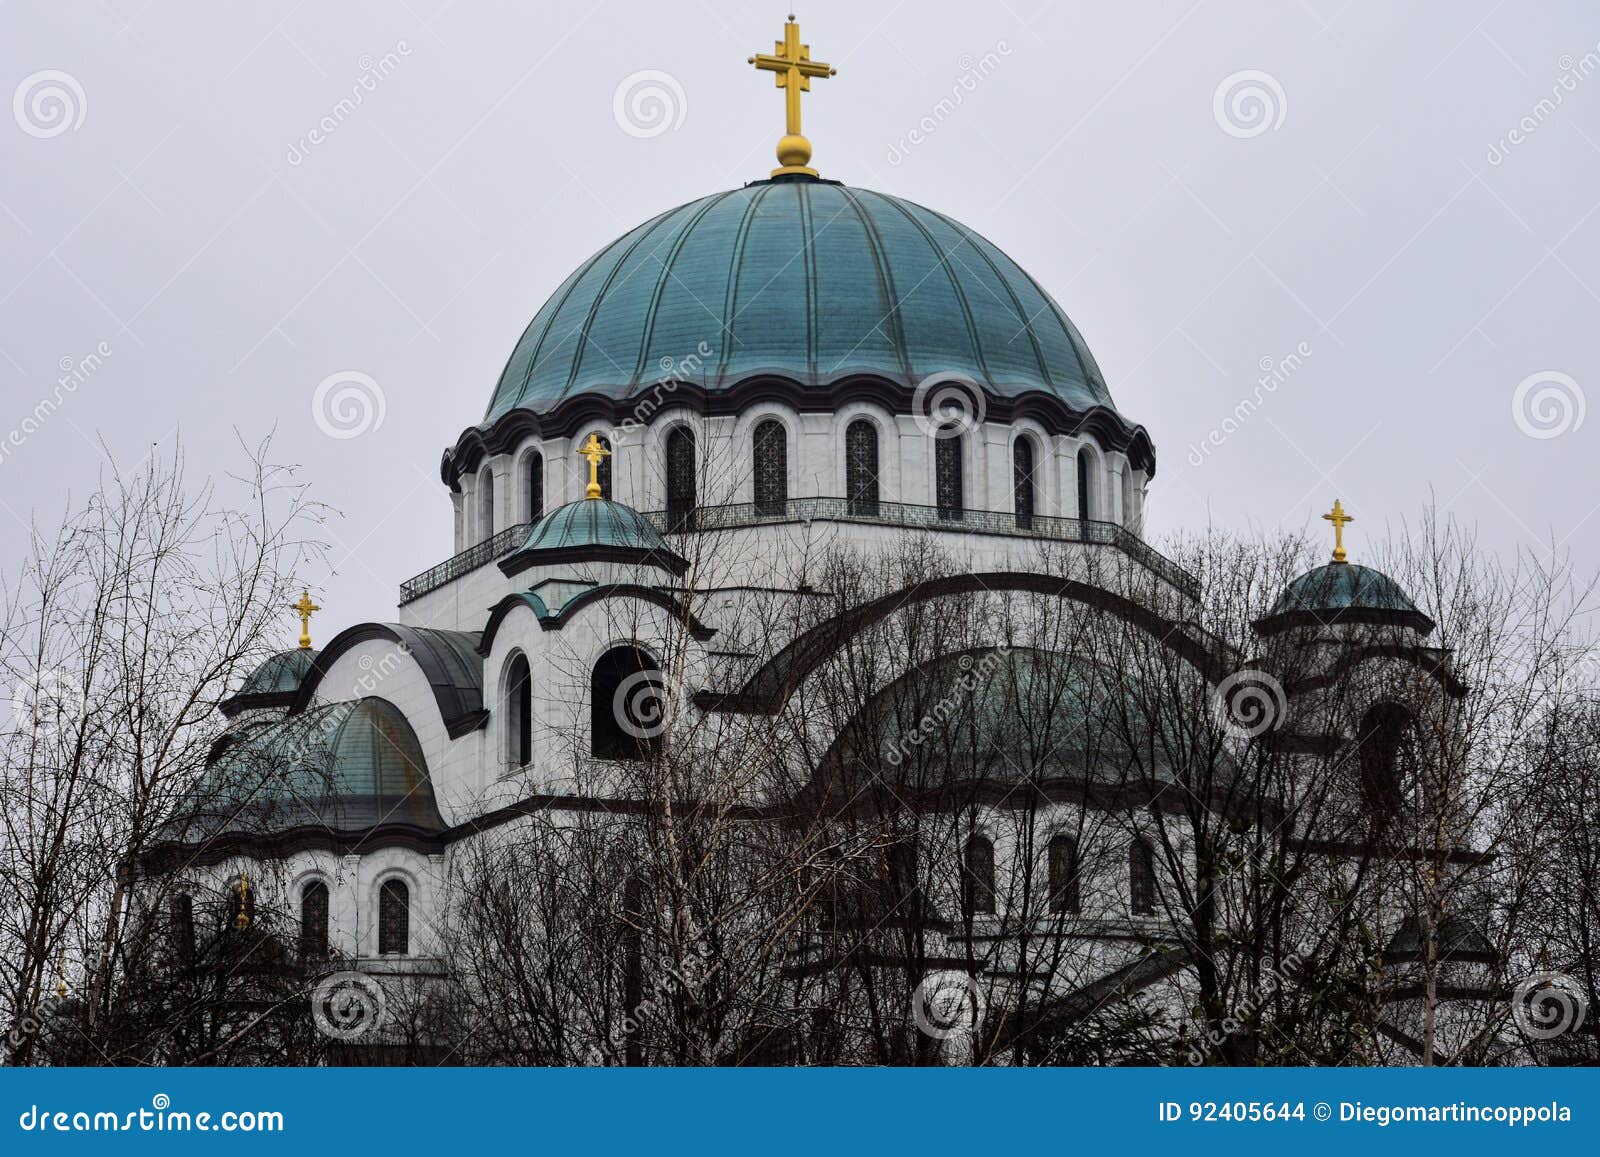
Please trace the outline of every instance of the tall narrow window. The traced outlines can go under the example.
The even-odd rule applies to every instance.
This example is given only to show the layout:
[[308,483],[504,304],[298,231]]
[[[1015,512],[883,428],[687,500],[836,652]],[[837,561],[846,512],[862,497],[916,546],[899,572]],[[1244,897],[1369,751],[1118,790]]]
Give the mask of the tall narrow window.
[[1153,848],[1147,841],[1141,838],[1135,838],[1130,845],[1130,857],[1129,870],[1131,908],[1134,915],[1150,915],[1155,913],[1157,889]]
[[409,891],[405,883],[397,879],[390,879],[381,886],[379,898],[378,947],[380,955],[395,954],[404,955],[409,952]]
[[596,759],[629,760],[648,758],[657,751],[668,724],[666,687],[657,663],[642,650],[625,646],[614,648],[602,655],[594,667],[591,678],[591,751]]
[[478,495],[479,516],[478,521],[479,540],[488,540],[494,533],[494,506],[495,502],[494,481],[492,471],[486,467],[479,476]]
[[1078,518],[1083,521],[1091,520],[1094,506],[1091,490],[1092,475],[1089,452],[1085,449],[1080,450],[1076,458],[1077,494],[1077,504]]
[[1065,834],[1057,834],[1051,838],[1048,847],[1049,901],[1050,912],[1076,914],[1081,911],[1081,893],[1077,842],[1073,837]]
[[867,419],[858,419],[849,425],[846,432],[846,486],[849,514],[855,517],[877,517],[879,513],[879,453],[877,427]]
[[303,961],[314,961],[326,959],[329,954],[329,928],[330,900],[328,886],[322,881],[312,881],[303,888],[301,894],[301,908],[300,953]]
[[678,425],[669,432],[666,442],[666,503],[669,529],[676,531],[692,529],[696,502],[696,462],[694,433],[686,427]]
[[966,840],[963,855],[962,890],[962,913],[969,917],[978,914],[993,914],[996,908],[995,881],[995,856],[993,842],[981,835],[975,835]]
[[526,766],[532,759],[532,720],[531,671],[527,658],[519,653],[511,660],[506,687],[506,727],[507,749],[511,764],[517,767]]
[[1361,722],[1357,747],[1362,792],[1374,817],[1381,822],[1386,822],[1415,802],[1418,764],[1412,715],[1404,706],[1392,702],[1375,705],[1366,712]]
[[195,935],[192,897],[186,893],[176,893],[169,900],[169,918],[173,952],[180,963],[188,964],[193,962],[195,951]]
[[935,482],[938,517],[944,521],[959,521],[962,517],[964,504],[962,436],[958,427],[946,427],[939,430],[935,437]]
[[526,459],[526,522],[535,522],[542,518],[544,510],[544,465],[541,452],[532,452]]
[[765,517],[781,517],[786,513],[787,493],[787,435],[783,423],[774,419],[768,419],[760,422],[755,428],[753,440],[753,467],[755,514]]
[[1035,511],[1035,455],[1032,439],[1020,436],[1014,443],[1014,502],[1017,528],[1024,530],[1032,529]]
[[919,906],[919,865],[916,845],[912,840],[906,839],[889,845],[883,857],[882,866],[885,898],[889,918],[909,921],[916,916]]
[[1130,530],[1136,529],[1137,517],[1137,497],[1134,490],[1134,482],[1131,470],[1125,462],[1120,471],[1122,507],[1122,524]]

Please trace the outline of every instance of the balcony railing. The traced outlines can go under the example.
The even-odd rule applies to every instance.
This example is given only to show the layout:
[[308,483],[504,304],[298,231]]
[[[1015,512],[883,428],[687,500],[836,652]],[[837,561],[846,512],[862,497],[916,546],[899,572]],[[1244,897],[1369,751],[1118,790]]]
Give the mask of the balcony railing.
[[1092,520],[829,497],[793,498],[781,503],[743,503],[699,508],[689,511],[657,511],[645,515],[664,533],[718,530],[813,521],[835,521],[1112,546],[1191,597],[1199,597],[1201,587],[1195,576],[1154,549],[1121,524]]
[[[1190,597],[1199,597],[1199,580],[1119,524],[1092,520],[828,497],[790,499],[780,503],[742,503],[698,508],[688,511],[657,511],[645,515],[663,534],[734,529],[816,521],[832,521],[1102,545],[1115,548]],[[532,524],[516,524],[402,584],[399,598],[403,605],[511,552],[524,540]]]
[[509,553],[525,539],[534,524],[520,523],[501,530],[489,538],[470,547],[442,563],[402,583],[400,589],[400,603],[404,605],[433,591],[476,569]]

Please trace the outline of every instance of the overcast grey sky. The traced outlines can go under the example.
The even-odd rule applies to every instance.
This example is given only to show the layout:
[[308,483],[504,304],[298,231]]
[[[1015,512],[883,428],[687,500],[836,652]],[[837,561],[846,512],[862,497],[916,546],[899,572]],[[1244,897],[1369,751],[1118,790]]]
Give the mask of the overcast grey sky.
[[[1599,416],[1581,418],[1600,385],[1600,12],[1592,2],[1061,3],[1057,0],[887,4],[814,0],[797,12],[812,53],[840,70],[806,99],[806,125],[822,175],[906,197],[948,213],[996,242],[1052,292],[1085,334],[1122,412],[1150,428],[1159,460],[1148,507],[1151,538],[1198,524],[1307,528],[1338,494],[1357,517],[1350,548],[1436,498],[1503,552],[1559,540],[1585,573],[1600,565]],[[729,3],[570,2],[150,3],[145,0],[11,0],[0,9],[0,89],[13,100],[0,126],[0,520],[0,568],[15,572],[27,519],[56,520],[68,492],[91,488],[104,444],[124,463],[180,430],[196,474],[237,462],[233,428],[255,438],[277,424],[279,458],[302,463],[318,497],[341,510],[333,572],[305,576],[325,605],[318,638],[359,620],[393,618],[397,583],[451,553],[450,505],[437,473],[441,450],[479,417],[523,326],[560,281],[591,252],[663,208],[767,175],[782,98],[745,60],[781,35],[784,7]],[[382,421],[355,438],[329,437],[312,413],[318,384],[344,371],[368,375],[383,395]],[[666,120],[649,120],[616,97],[627,78],[667,94]],[[89,364],[84,380],[61,392],[61,366]],[[1300,362],[1263,390],[1261,365]],[[60,408],[33,423],[36,404],[60,393]]]

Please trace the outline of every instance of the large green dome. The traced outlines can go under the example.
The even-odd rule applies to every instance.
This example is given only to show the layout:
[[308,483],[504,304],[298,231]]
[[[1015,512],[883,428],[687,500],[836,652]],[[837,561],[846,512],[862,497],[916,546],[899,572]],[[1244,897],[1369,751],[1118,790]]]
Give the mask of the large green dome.
[[1043,391],[1079,412],[1112,405],[1102,375],[1072,322],[1029,275],[990,242],[941,214],[892,196],[812,179],[776,179],[717,194],[675,208],[635,228],[593,256],[564,282],[526,328],[498,382],[483,425],[519,408],[544,414],[578,393],[624,398],[665,379],[682,379],[714,392],[755,376],[774,375],[816,389],[865,373],[911,388],[935,374],[963,375],[1003,398]]

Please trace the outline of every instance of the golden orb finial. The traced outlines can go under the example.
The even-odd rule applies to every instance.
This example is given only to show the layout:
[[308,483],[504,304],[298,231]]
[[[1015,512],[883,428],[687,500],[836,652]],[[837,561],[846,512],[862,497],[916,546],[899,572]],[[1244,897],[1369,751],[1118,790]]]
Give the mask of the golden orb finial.
[[291,609],[295,611],[300,615],[302,627],[298,645],[302,649],[310,649],[312,644],[309,628],[311,615],[323,609],[311,600],[307,589],[303,589],[301,599],[291,605]]
[[1337,498],[1331,511],[1321,516],[1324,520],[1330,521],[1333,525],[1335,536],[1335,546],[1332,557],[1333,562],[1342,563],[1347,562],[1347,553],[1342,543],[1342,532],[1345,525],[1353,521],[1353,517],[1346,514]]
[[751,56],[747,61],[758,69],[775,73],[776,87],[786,90],[786,132],[776,147],[780,167],[772,171],[771,176],[794,174],[817,176],[817,171],[807,166],[812,154],[811,144],[801,132],[801,93],[810,91],[811,78],[825,79],[838,73],[827,63],[810,60],[810,47],[800,42],[800,30],[791,13],[784,29],[784,40],[775,42],[773,54]]
[[250,885],[247,873],[241,869],[239,887],[239,908],[234,920],[234,927],[241,931],[248,928],[251,922],[249,914]]
[[588,441],[576,452],[589,461],[590,475],[585,494],[587,499],[599,499],[603,497],[599,476],[600,463],[611,453],[600,440],[596,433],[591,432]]

